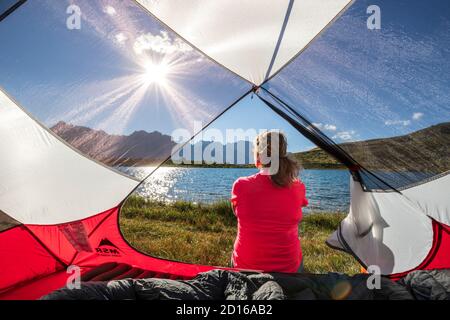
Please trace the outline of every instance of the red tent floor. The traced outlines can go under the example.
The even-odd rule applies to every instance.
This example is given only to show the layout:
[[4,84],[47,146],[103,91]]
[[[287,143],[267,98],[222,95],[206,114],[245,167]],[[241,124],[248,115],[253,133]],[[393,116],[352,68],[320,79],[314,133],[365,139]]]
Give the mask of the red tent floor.
[[[189,279],[195,277],[198,273],[211,270],[216,267],[183,263],[156,258],[137,251],[129,245],[121,233],[118,220],[120,208],[118,207],[79,221],[56,225],[19,225],[0,233],[1,253],[2,258],[0,284],[0,299],[37,299],[46,294],[65,285],[71,274],[66,271],[69,266],[78,266],[82,273],[82,281],[104,281],[114,279],[154,277],[176,279]],[[433,246],[425,260],[416,269],[435,269],[448,268],[450,264],[450,227],[433,221],[434,233]],[[407,272],[393,275],[392,279],[397,279],[407,274]]]

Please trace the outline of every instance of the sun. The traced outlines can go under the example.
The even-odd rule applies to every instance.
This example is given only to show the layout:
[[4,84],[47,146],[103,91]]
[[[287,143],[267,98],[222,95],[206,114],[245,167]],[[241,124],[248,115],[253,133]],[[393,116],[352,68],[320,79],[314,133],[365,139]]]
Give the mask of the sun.
[[170,72],[170,67],[166,63],[162,62],[156,63],[150,61],[146,63],[142,77],[143,82],[148,85],[152,84],[162,86],[166,86],[168,76]]

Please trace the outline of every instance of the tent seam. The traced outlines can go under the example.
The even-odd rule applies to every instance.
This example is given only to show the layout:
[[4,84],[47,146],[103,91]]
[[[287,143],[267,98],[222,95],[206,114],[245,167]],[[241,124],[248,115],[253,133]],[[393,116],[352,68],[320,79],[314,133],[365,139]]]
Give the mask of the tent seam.
[[[89,242],[89,239],[93,234],[96,230],[97,231],[100,226],[115,212],[113,211],[112,211],[104,217],[91,231],[87,237]],[[71,265],[74,263],[80,252],[78,251],[76,251],[74,255],[71,260],[70,259],[69,265]],[[119,207],[115,207],[115,210],[119,210],[118,209]],[[112,209],[110,210],[114,210],[114,209]]]
[[300,51],[293,56],[281,67],[272,75],[269,77],[258,86],[260,86],[264,85],[272,79],[301,55],[304,51],[308,49],[314,41],[318,38],[333,24],[343,15],[345,11],[346,11],[353,5],[356,0],[352,0],[337,14],[335,16],[314,38],[309,41],[307,45],[303,47]]
[[270,73],[271,73],[277,57],[283,41],[284,36],[289,20],[293,5],[295,0],[289,0],[289,2],[287,10],[280,33],[275,46],[274,51],[267,70],[263,82],[270,77]]
[[[261,88],[265,91],[276,100],[283,105],[288,108],[290,112],[292,112],[294,116],[299,117],[303,121],[317,132],[311,132],[311,136],[318,138],[324,146],[328,146],[332,148],[336,148],[341,153],[344,158],[338,157],[336,153],[329,150],[327,151],[323,146],[321,147],[315,142],[308,138],[310,140],[326,152],[345,164],[352,174],[356,174],[358,179],[361,184],[362,180],[360,173],[360,171],[367,173],[392,190],[401,194],[398,190],[377,176],[360,164],[354,159],[344,150],[335,143],[326,135],[322,131],[317,128],[308,120],[302,116],[294,110],[279,98],[265,88]],[[291,117],[268,101],[261,97],[262,96],[257,95],[260,99],[274,111],[277,110],[283,115],[293,121],[297,121]],[[368,188],[364,185],[363,191],[367,192],[371,192],[373,190]],[[294,124],[290,123],[296,130],[306,137]],[[320,135],[331,141],[330,142],[322,139]],[[305,126],[299,123],[298,125],[307,130]],[[352,166],[357,168],[352,168]]]
[[7,9],[4,13],[0,15],[0,22],[2,21],[15,11],[21,6],[26,3],[27,0],[18,0],[14,5]]
[[42,246],[44,250],[48,252],[63,268],[67,268],[68,266],[68,264],[64,263],[61,259],[60,257],[59,257],[43,243],[41,239],[38,237],[24,224],[23,227],[38,243]]

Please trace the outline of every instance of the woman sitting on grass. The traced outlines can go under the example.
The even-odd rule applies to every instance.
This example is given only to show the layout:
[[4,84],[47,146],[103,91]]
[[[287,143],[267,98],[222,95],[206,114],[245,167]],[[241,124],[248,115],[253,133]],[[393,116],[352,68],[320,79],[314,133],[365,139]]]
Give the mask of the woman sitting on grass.
[[308,202],[305,195],[305,185],[298,179],[299,165],[287,156],[287,141],[284,134],[274,131],[261,133],[255,140],[254,151],[255,165],[261,171],[254,175],[237,179],[233,185],[231,202],[238,221],[238,232],[232,257],[232,265],[237,268],[259,270],[270,272],[284,272],[291,273],[303,271],[302,253],[298,233],[298,226],[302,218],[302,207],[307,206]]

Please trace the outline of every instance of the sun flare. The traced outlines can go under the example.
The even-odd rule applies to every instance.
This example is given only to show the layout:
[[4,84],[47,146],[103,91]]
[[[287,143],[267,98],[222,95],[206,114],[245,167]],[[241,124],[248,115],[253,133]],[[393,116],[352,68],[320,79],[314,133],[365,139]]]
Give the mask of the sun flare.
[[167,78],[170,72],[170,68],[167,64],[163,62],[157,63],[152,62],[148,62],[145,67],[145,69],[142,78],[143,82],[148,85],[153,84],[163,86],[167,83]]

